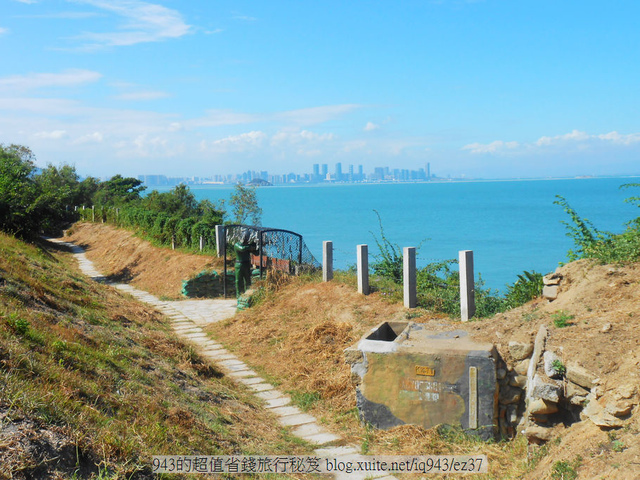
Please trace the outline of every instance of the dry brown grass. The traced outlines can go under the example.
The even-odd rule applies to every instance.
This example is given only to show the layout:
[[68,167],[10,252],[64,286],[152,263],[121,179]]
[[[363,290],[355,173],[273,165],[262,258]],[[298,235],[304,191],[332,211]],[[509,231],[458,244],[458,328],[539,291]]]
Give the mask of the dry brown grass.
[[287,433],[251,393],[222,376],[218,370],[207,363],[188,345],[176,339],[166,319],[156,311],[120,294],[116,289],[86,280],[75,271],[75,261],[55,245],[45,245],[40,250],[0,234],[0,424],[0,478],[46,478],[69,478],[76,472],[80,479],[97,473],[99,464],[114,478],[150,478],[151,454],[275,454],[308,453],[310,448]]
[[215,269],[222,272],[222,259],[207,255],[193,254],[152,246],[149,242],[133,236],[131,232],[121,230],[107,224],[91,223],[78,223],[70,231],[67,240],[82,246],[86,249],[87,256],[101,272],[115,280],[130,283],[141,289],[166,298],[177,299],[181,298],[182,281],[206,269]]
[[[405,426],[385,431],[367,430],[357,419],[354,390],[349,381],[349,369],[343,362],[343,349],[354,344],[367,330],[383,321],[409,317],[440,331],[464,329],[475,339],[494,343],[506,361],[511,362],[507,346],[510,340],[532,340],[541,324],[549,326],[550,334],[548,345],[600,375],[606,391],[628,382],[638,385],[640,357],[640,330],[637,325],[640,314],[640,264],[618,267],[593,265],[581,260],[562,268],[566,280],[559,298],[553,302],[540,299],[495,317],[463,324],[417,311],[407,312],[401,305],[378,293],[365,297],[356,294],[354,277],[337,275],[337,281],[324,284],[315,280],[275,277],[266,284],[267,296],[261,304],[237,316],[233,320],[211,327],[211,331],[223,342],[280,388],[295,393],[326,426],[371,453],[486,453],[490,460],[490,478],[502,479],[521,478],[530,479],[549,478],[554,462],[571,461],[579,455],[584,459],[578,471],[582,478],[637,478],[637,459],[640,454],[640,444],[637,440],[640,424],[636,408],[625,429],[617,433],[617,440],[626,446],[622,452],[614,450],[608,434],[587,421],[565,428],[559,424],[556,439],[543,448],[528,446],[523,439],[495,444],[482,444],[429,430]],[[559,309],[573,316],[572,325],[566,328],[554,328],[552,317]],[[116,265],[119,260],[116,252],[110,258]],[[602,331],[608,323],[612,327]]]

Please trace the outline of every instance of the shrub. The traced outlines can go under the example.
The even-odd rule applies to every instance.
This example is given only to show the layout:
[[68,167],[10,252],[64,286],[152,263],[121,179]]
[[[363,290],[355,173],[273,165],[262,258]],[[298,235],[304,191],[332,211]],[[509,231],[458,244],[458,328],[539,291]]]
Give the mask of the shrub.
[[[571,219],[571,223],[563,222],[567,228],[567,236],[573,239],[576,248],[568,252],[567,256],[570,261],[585,258],[592,258],[604,263],[621,263],[632,262],[640,260],[640,217],[635,218],[626,224],[626,230],[620,234],[616,234],[599,230],[588,220],[581,217],[568,203],[563,197],[556,195],[557,199],[554,203],[561,206]],[[624,202],[633,203],[640,206],[640,197],[629,197]],[[619,188],[640,187],[640,184],[625,184]]]
[[505,297],[505,303],[508,308],[513,308],[521,305],[541,295],[543,288],[543,275],[532,270],[532,272],[524,271],[522,275],[518,275],[518,280],[512,285],[507,287],[507,291]]
[[380,238],[372,233],[373,236],[380,253],[373,257],[377,259],[371,266],[373,273],[392,280],[397,283],[403,282],[403,253],[401,248],[396,244],[391,243],[386,236],[382,224],[381,218],[378,212],[374,210],[379,222],[380,234]]
[[192,229],[196,222],[197,221],[193,217],[189,217],[182,220],[177,224],[176,229],[176,240],[180,246],[192,246]]

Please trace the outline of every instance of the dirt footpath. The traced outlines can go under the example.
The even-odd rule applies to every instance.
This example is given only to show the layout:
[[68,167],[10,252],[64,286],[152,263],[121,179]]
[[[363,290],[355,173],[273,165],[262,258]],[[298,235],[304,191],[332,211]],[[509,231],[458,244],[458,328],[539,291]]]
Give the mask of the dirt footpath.
[[172,299],[184,298],[181,295],[182,281],[206,269],[223,270],[222,259],[207,255],[191,254],[153,246],[147,241],[135,236],[129,231],[117,229],[109,225],[104,224],[78,223],[69,230],[65,239],[85,248],[87,256],[97,267],[114,281],[130,283],[135,286],[163,298]]

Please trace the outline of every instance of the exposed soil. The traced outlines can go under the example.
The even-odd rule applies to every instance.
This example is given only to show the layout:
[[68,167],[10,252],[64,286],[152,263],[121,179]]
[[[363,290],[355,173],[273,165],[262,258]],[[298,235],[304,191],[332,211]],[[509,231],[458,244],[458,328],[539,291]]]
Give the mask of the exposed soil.
[[120,230],[105,224],[82,223],[75,226],[67,232],[67,240],[85,248],[87,256],[101,272],[115,281],[131,283],[142,289],[159,296],[174,299],[181,298],[182,281],[206,269],[222,270],[223,264],[222,259],[206,255],[189,254],[164,248],[158,248],[126,231]]
[[[310,410],[325,420],[329,427],[352,441],[371,444],[371,452],[393,454],[455,451],[454,447],[439,445],[428,431],[406,426],[386,432],[368,432],[356,423],[355,400],[348,367],[343,360],[343,350],[357,341],[366,331],[382,321],[404,319],[425,323],[439,330],[465,329],[476,340],[493,342],[509,366],[514,367],[508,348],[510,340],[532,341],[541,324],[549,329],[548,348],[559,354],[564,362],[575,361],[601,378],[597,388],[603,402],[613,399],[618,387],[628,385],[635,389],[634,399],[638,399],[640,384],[640,265],[617,266],[600,265],[584,260],[566,265],[558,270],[564,278],[556,301],[537,299],[521,307],[491,318],[466,323],[440,318],[421,310],[407,310],[375,293],[366,297],[357,294],[354,285],[339,282],[321,283],[298,280],[270,282],[272,292],[261,305],[209,329],[284,390],[320,393],[322,400]],[[490,455],[492,478],[552,478],[552,466],[559,461],[577,461],[579,478],[640,479],[640,419],[637,403],[621,429],[606,431],[587,420],[555,426],[555,438],[541,452],[540,447],[519,447],[516,439],[511,447],[482,445],[474,451]],[[199,271],[207,265],[207,259],[152,247],[127,233],[102,225],[79,225],[71,239],[88,247],[88,256],[100,267],[116,272],[128,267],[133,273],[131,282],[155,294],[174,296],[179,290],[181,280]],[[534,467],[522,468],[511,474],[507,464],[526,463],[528,455],[542,455]],[[569,319],[567,327],[557,328],[552,321],[559,311]]]

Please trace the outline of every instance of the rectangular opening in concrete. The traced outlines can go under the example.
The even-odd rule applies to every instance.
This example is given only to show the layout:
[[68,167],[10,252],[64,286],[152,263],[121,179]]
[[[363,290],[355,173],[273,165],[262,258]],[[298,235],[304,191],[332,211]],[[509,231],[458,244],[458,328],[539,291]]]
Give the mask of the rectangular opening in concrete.
[[364,337],[348,354],[353,374],[358,377],[356,394],[357,404],[362,420],[380,428],[389,428],[404,424],[413,424],[430,428],[442,423],[460,427],[469,433],[488,439],[494,438],[497,431],[498,417],[498,389],[496,367],[499,355],[493,344],[479,343],[472,340],[465,331],[433,331],[413,322],[384,322]]
[[407,326],[407,322],[384,322],[368,336],[365,338],[368,340],[386,341],[391,342],[395,340],[402,332]]

